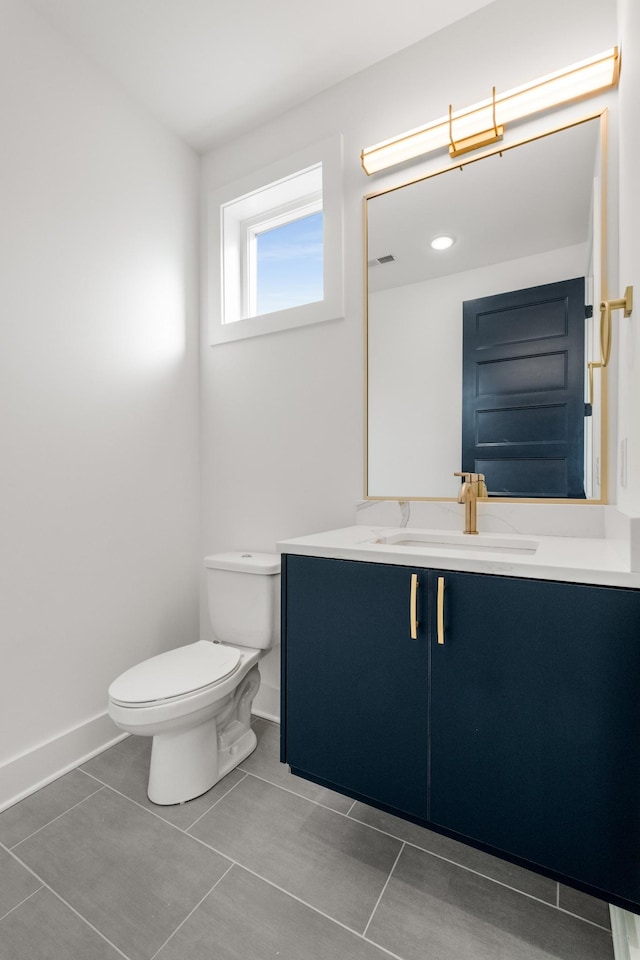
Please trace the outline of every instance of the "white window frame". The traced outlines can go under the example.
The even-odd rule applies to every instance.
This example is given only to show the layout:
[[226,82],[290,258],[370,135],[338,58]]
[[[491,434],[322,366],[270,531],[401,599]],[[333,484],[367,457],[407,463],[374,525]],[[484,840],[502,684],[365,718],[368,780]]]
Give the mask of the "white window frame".
[[[211,346],[340,318],[343,313],[342,137],[336,136],[297,153],[254,174],[214,191],[209,197],[208,220],[208,243],[206,268],[208,275],[206,311],[208,316]],[[251,236],[272,219],[272,226],[280,215],[284,223],[303,215],[299,211],[316,202],[318,211],[320,197],[323,217],[323,300],[252,317],[250,297],[247,293],[247,271],[251,270]]]

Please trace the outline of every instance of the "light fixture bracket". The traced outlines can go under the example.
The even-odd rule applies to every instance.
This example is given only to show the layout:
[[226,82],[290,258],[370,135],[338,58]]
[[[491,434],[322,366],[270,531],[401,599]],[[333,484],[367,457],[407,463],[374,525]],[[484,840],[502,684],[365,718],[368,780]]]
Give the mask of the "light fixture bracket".
[[502,140],[504,135],[504,125],[498,125],[496,119],[496,90],[495,85],[492,89],[492,114],[493,124],[490,129],[476,133],[456,141],[453,135],[453,107],[449,103],[449,155],[454,158],[466,153]]
[[499,126],[458,141],[449,145],[449,153],[450,157],[455,158],[463,154],[497,142],[502,140],[504,135],[504,126]]

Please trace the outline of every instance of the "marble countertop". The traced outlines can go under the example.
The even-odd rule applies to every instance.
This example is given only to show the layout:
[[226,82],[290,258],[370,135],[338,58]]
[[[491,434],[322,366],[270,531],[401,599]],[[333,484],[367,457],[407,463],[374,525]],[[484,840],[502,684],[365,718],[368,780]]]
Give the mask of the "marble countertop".
[[[486,535],[470,546],[473,540],[448,530],[357,525],[282,541],[276,545],[281,553],[467,572],[636,588],[640,588],[640,572],[631,572],[628,551],[623,541],[609,538],[555,537],[524,534]],[[394,537],[409,540],[413,537],[417,541],[413,545],[379,542]],[[420,536],[434,537],[437,543],[419,542]]]

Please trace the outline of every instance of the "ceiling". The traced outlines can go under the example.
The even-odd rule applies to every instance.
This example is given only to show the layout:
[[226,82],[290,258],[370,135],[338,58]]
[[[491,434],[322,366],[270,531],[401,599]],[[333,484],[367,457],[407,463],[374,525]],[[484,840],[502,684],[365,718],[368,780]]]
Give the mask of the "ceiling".
[[487,5],[493,0],[361,0],[324,0],[316,5],[299,0],[29,0],[43,16],[181,138],[202,152],[277,116],[335,84]]
[[[467,165],[461,172],[456,166],[442,174],[371,198],[367,205],[369,274],[369,293],[428,280],[588,242],[590,236],[593,183],[600,143],[600,123],[596,119]],[[445,233],[457,239],[449,250],[437,253],[429,247],[432,238]],[[377,258],[393,255],[394,261],[380,265]]]

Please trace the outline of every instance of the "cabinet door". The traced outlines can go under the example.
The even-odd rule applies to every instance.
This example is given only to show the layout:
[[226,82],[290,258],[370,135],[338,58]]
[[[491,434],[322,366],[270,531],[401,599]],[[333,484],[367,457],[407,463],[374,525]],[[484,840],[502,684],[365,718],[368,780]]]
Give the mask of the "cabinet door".
[[[294,769],[351,793],[420,817],[426,816],[427,758],[427,668],[426,611],[427,574],[404,567],[304,557],[287,556],[285,566],[283,600],[285,632],[283,650],[284,710],[283,757]],[[410,597],[412,572],[419,574],[418,613],[425,626],[419,628],[417,640],[410,637]]]
[[640,593],[621,589],[450,573],[445,574],[445,644],[431,643],[431,699],[430,818],[434,823],[636,904],[640,901]]

